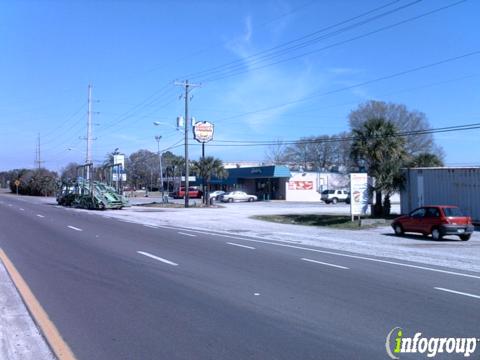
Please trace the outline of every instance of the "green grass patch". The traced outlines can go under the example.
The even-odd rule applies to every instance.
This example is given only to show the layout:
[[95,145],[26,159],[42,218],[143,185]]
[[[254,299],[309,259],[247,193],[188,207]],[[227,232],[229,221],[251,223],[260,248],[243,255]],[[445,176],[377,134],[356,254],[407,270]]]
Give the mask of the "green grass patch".
[[285,224],[289,224],[313,226],[330,227],[339,229],[358,230],[368,228],[373,228],[379,226],[384,226],[389,224],[389,222],[382,224],[376,224],[359,226],[358,220],[352,222],[350,216],[338,215],[307,214],[306,214],[286,214],[282,215],[262,215],[252,216],[253,219]]

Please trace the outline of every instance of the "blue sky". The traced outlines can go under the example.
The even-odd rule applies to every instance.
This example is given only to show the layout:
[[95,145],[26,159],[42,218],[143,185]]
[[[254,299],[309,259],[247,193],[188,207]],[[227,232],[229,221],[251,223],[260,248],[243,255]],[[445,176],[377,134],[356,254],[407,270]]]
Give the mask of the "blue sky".
[[[208,120],[216,124],[215,140],[293,140],[305,136],[337,133],[348,129],[347,114],[362,102],[373,99],[406,104],[408,108],[426,112],[432,128],[480,122],[480,55],[474,55],[386,80],[335,92],[367,81],[480,50],[479,1],[471,0],[455,4],[457,0],[313,1],[305,0],[211,1],[23,1],[3,2],[0,14],[0,170],[33,166],[37,133],[42,135],[42,156],[46,167],[57,170],[71,161],[84,162],[86,142],[78,138],[86,135],[87,85],[92,82],[94,99],[94,161],[102,161],[106,153],[117,148],[127,154],[142,148],[156,151],[155,135],[162,135],[162,149],[182,142],[182,134],[174,129],[176,116],[183,114],[182,89],[173,85],[174,80],[190,79],[203,85],[193,91],[190,112],[197,120]],[[480,152],[476,150],[480,129],[466,132],[436,134],[436,142],[445,149],[447,163],[453,165],[480,164]],[[302,48],[289,50],[265,62],[252,56],[380,7],[384,7],[338,27],[318,33],[321,38]],[[265,147],[223,147],[207,145],[207,152],[228,161],[264,160]],[[449,5],[453,6],[388,29],[364,37],[360,36]],[[200,72],[229,63],[231,72],[211,73]],[[191,157],[198,157],[201,149],[195,145],[191,147]],[[178,147],[172,150],[181,155],[184,148]],[[152,121],[160,121],[166,125],[154,126]],[[347,27],[367,19],[366,24]],[[296,101],[308,97],[309,101]],[[375,19],[371,18],[392,11]]]

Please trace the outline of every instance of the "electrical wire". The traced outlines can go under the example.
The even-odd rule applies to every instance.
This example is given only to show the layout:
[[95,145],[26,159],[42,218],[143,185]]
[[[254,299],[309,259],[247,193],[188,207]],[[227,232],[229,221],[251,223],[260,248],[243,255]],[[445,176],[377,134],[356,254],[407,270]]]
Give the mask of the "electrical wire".
[[[255,67],[250,67],[247,69],[242,69],[234,70],[220,76],[207,78],[200,80],[204,83],[207,83],[225,79],[234,76],[258,70],[290,61],[316,53],[349,43],[361,39],[368,37],[373,35],[417,20],[441,11],[445,10],[463,3],[468,0],[461,0],[455,3],[441,7],[435,9],[413,17],[411,17],[396,23],[381,27],[377,29],[354,37],[331,44],[318,49],[316,49],[287,58]],[[256,64],[250,64],[251,66]]]
[[[287,47],[290,45],[310,38],[317,35],[368,15],[398,2],[398,0],[386,4],[355,16],[322,28],[313,32],[270,48],[245,57],[239,60],[235,60],[207,69],[182,76],[182,78],[197,78],[201,76],[210,75],[217,72],[226,70],[235,65],[245,65],[244,63],[249,60],[256,60],[269,57],[283,51],[291,49],[299,45],[298,43],[292,47]],[[402,6],[402,8],[418,3],[423,0],[415,0],[415,1],[406,5]],[[396,11],[402,10],[398,7]],[[304,42],[299,44],[306,44]],[[313,41],[311,39],[307,41]]]
[[[208,146],[229,147],[238,146],[242,147],[255,146],[268,146],[280,144],[284,145],[313,144],[337,142],[352,141],[356,139],[356,137],[352,135],[348,136],[336,136],[325,138],[307,138],[296,140],[291,140],[281,141],[275,140],[271,141],[265,140],[259,140],[255,141],[251,140],[215,140]],[[459,125],[437,128],[425,129],[401,132],[397,132],[393,135],[388,137],[405,137],[441,133],[461,131],[480,129],[480,123],[472,123],[470,124]],[[374,136],[373,138],[385,138],[385,136]],[[219,144],[221,142],[224,144]]]
[[321,97],[353,89],[367,85],[402,76],[423,70],[459,60],[469,57],[478,55],[480,54],[480,50],[476,50],[471,52],[457,56],[441,60],[428,64],[424,65],[387,75],[352,85],[324,92],[314,92],[306,96],[298,98],[294,100],[268,107],[220,119],[216,121],[216,123],[237,118],[241,118],[247,116],[268,111],[279,109],[290,105],[308,101]]

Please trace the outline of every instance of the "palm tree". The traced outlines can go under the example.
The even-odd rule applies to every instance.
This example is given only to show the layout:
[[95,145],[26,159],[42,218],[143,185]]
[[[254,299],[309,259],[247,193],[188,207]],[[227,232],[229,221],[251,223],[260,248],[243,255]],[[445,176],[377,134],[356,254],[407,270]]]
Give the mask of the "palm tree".
[[401,183],[401,169],[404,165],[406,160],[405,142],[404,138],[398,135],[396,126],[392,123],[382,118],[376,118],[366,121],[359,129],[354,129],[352,133],[353,139],[351,149],[351,157],[355,164],[363,163],[369,176],[375,178],[375,184],[371,189],[376,194],[376,202],[373,208],[373,215],[377,216],[385,214],[382,204],[382,191],[386,192],[386,201],[387,205],[392,192],[398,190]]
[[220,179],[225,178],[229,175],[228,174],[223,165],[223,162],[219,159],[210,156],[208,157],[202,158],[198,161],[194,161],[192,164],[192,170],[198,174],[203,180],[207,186],[207,192],[203,189],[204,197],[204,201],[206,204],[208,197],[208,193],[209,185],[213,176]]
[[417,155],[413,157],[409,165],[411,167],[441,167],[444,165],[442,160],[441,157],[437,156],[436,154],[424,152]]

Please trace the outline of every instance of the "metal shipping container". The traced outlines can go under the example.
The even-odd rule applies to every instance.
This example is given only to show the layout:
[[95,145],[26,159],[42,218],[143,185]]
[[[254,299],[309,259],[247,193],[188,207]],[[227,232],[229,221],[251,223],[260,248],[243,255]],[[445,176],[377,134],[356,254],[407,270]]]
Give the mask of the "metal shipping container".
[[401,192],[401,212],[405,214],[420,206],[427,205],[458,205],[465,215],[471,216],[474,222],[480,223],[480,167],[462,168],[456,168],[444,167],[442,168],[423,168],[405,169],[405,187]]

